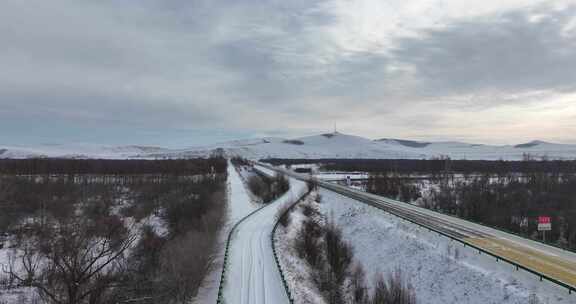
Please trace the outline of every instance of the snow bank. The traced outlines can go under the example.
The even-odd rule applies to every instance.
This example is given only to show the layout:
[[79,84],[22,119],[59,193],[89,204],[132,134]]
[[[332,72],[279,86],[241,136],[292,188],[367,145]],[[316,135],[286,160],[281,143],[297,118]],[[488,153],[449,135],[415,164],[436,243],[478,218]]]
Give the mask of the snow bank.
[[305,204],[310,204],[314,199],[316,195],[313,193],[302,202],[297,205],[290,214],[290,222],[287,227],[279,226],[275,236],[275,240],[279,259],[283,269],[285,277],[295,303],[308,304],[322,304],[326,303],[324,299],[312,281],[311,272],[312,271],[306,261],[298,257],[297,253],[294,247],[294,243],[302,224],[306,218],[302,213],[300,207]]
[[536,294],[542,303],[576,303],[576,295],[569,295],[567,290],[548,282],[540,282],[537,277],[522,271],[516,271],[512,265],[505,263],[497,263],[494,259],[455,242],[381,211],[330,191],[321,190],[323,201],[321,208],[322,212],[333,219],[342,230],[345,238],[353,247],[357,260],[362,263],[369,281],[377,275],[390,273],[399,268],[407,275],[415,291],[420,303],[528,303],[529,295]]

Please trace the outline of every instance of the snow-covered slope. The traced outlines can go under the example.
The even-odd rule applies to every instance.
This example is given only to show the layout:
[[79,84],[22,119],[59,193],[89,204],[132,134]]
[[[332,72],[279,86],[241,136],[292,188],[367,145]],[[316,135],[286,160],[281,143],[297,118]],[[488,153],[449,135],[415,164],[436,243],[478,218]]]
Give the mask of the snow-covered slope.
[[0,158],[41,158],[45,157],[60,158],[97,158],[106,159],[129,158],[148,155],[154,153],[164,153],[168,151],[159,147],[139,146],[134,145],[130,146],[112,146],[88,144],[77,144],[73,145],[41,145],[33,147],[25,146],[0,146]]
[[[373,279],[381,274],[388,275],[400,268],[413,288],[419,303],[435,304],[452,303],[482,304],[487,303],[513,304],[520,303],[576,303],[576,295],[570,294],[563,288],[525,271],[517,271],[511,265],[500,262],[485,254],[481,254],[469,247],[465,247],[437,234],[421,228],[375,208],[359,203],[352,199],[327,190],[321,189],[320,193],[322,198],[321,211],[326,216],[330,216],[337,226],[342,229],[344,239],[351,244],[358,262],[363,266],[370,289],[373,289]],[[533,295],[538,301],[529,301]]]
[[576,159],[576,145],[547,143],[542,141],[534,141],[527,143],[515,145],[492,145],[472,144],[460,142],[424,142],[396,139],[385,139],[373,140],[361,137],[339,133],[330,133],[313,136],[291,139],[287,139],[271,137],[254,139],[238,140],[203,146],[199,146],[180,149],[166,149],[155,147],[129,146],[120,147],[83,145],[69,146],[41,146],[36,148],[14,147],[6,147],[0,146],[0,158],[52,157],[101,158],[180,158],[203,157],[216,153],[223,153],[229,156],[240,156],[251,159],[274,158],[307,158],[311,159],[326,158],[362,158],[385,159],[428,159],[436,157],[447,156],[453,159],[520,160],[529,155],[536,159],[546,158],[551,159]]
[[457,142],[423,142],[395,139],[388,139],[372,140],[362,137],[337,133],[332,133],[286,140],[279,138],[268,138],[228,142],[205,147],[185,149],[174,154],[181,157],[197,155],[205,155],[220,147],[229,155],[236,155],[252,159],[273,158],[307,158],[311,159],[326,158],[363,158],[386,159],[427,159],[436,157],[447,156],[453,159],[520,160],[529,155],[534,158],[539,159],[546,157],[550,159],[576,159],[576,145],[558,144],[537,141],[516,145],[486,145]]

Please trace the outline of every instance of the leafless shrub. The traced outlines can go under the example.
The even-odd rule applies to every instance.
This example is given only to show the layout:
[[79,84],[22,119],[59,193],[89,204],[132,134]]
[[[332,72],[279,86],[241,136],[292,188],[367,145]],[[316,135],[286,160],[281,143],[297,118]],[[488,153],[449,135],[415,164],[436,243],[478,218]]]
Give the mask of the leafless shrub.
[[263,180],[259,175],[252,175],[248,178],[247,183],[248,187],[253,194],[265,201],[264,199],[268,196],[268,188],[266,184]]
[[302,223],[302,227],[299,231],[295,241],[295,248],[298,255],[306,261],[312,266],[320,265],[321,261],[321,250],[319,250],[320,244],[319,238],[321,237],[323,232],[321,227],[313,220],[306,220]]
[[400,269],[396,269],[394,273],[389,275],[387,279],[382,276],[379,277],[376,282],[374,293],[370,301],[371,304],[416,304],[416,298],[413,288],[406,281]]
[[288,178],[283,174],[277,173],[274,177],[272,181],[272,191],[275,198],[279,197],[290,189],[290,184]]
[[358,263],[354,268],[351,274],[350,281],[352,292],[352,297],[353,303],[364,304],[368,302],[369,297],[368,293],[368,289],[366,286],[365,277],[365,273],[363,267]]
[[273,177],[269,177],[262,174],[257,173],[252,175],[248,178],[247,183],[248,187],[252,193],[256,196],[260,198],[263,203],[268,203],[279,197],[287,191],[288,191],[290,186],[289,181],[283,174],[278,174]]
[[284,227],[286,227],[290,224],[291,216],[291,205],[285,204],[287,205],[284,205],[280,208],[279,209],[276,214],[276,218],[280,224]]
[[325,257],[327,265],[326,270],[329,275],[324,277],[328,279],[323,284],[330,287],[324,293],[325,299],[330,303],[345,303],[345,296],[344,285],[345,281],[351,274],[353,258],[353,253],[352,248],[348,243],[343,240],[341,231],[330,221],[324,228],[323,242],[325,247]]
[[307,186],[309,191],[317,190],[318,188],[318,182],[314,179],[308,179],[307,182]]
[[251,163],[247,160],[243,158],[236,156],[234,157],[232,157],[231,160],[232,164],[236,166],[249,166],[250,164]]
[[35,287],[43,300],[49,303],[104,303],[108,300],[108,291],[114,285],[122,281],[126,262],[124,253],[132,244],[134,240],[133,236],[126,235],[120,238],[118,233],[124,226],[108,227],[107,233],[97,238],[93,236],[81,219],[71,219],[53,228],[49,237],[40,238],[34,246],[24,246],[21,255],[20,267],[25,269],[24,273],[17,271],[14,260],[9,271],[11,277],[22,285]]
[[312,205],[308,204],[304,204],[302,205],[301,206],[302,210],[302,214],[309,218],[313,216],[318,216],[319,214],[319,213]]
[[168,243],[162,251],[160,259],[160,268],[158,277],[164,291],[163,293],[167,298],[171,299],[176,303],[187,303],[188,300],[195,295],[205,276],[211,268],[213,263],[213,254],[214,236],[196,231],[190,231],[184,235]]
[[[212,262],[212,257],[217,245],[216,239],[224,218],[226,205],[225,185],[225,175],[208,174],[206,178],[190,179],[168,174],[150,177],[118,176],[50,176],[37,179],[31,178],[8,177],[9,183],[0,183],[0,198],[0,205],[3,209],[0,215],[0,222],[12,235],[11,244],[15,246],[15,254],[5,269],[8,275],[2,277],[0,283],[15,286],[30,286],[35,289],[45,303],[90,304],[136,302],[143,304],[162,304],[185,303],[195,294]],[[125,217],[138,221],[154,213],[164,220],[170,233],[160,236],[155,233],[156,227],[145,226],[140,233],[136,227],[125,227]],[[121,208],[119,213],[112,212],[112,206],[121,201],[132,208]],[[191,167],[184,170],[212,170],[204,166],[196,169]],[[136,244],[136,233],[141,234],[140,241]],[[16,199],[14,204],[4,204]],[[164,166],[160,161],[155,165]]]
[[540,302],[536,294],[535,293],[531,293],[528,299],[528,303],[531,304],[539,304]]
[[346,303],[369,304],[416,304],[415,294],[411,286],[405,282],[401,271],[398,270],[389,276],[386,281],[382,276],[377,279],[376,286],[373,296],[369,295],[365,280],[365,272],[360,264],[354,264],[354,254],[352,246],[344,240],[341,230],[330,219],[326,224],[320,225],[317,219],[310,217],[317,211],[310,205],[304,205],[308,211],[302,211],[308,217],[303,223],[295,239],[294,247],[298,256],[306,261],[311,268],[311,276],[314,283],[327,303],[335,304]]

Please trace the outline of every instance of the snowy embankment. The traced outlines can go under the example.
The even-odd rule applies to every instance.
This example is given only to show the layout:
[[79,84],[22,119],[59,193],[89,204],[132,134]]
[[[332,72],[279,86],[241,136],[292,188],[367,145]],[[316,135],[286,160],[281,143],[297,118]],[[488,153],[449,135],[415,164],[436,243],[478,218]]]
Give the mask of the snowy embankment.
[[[327,304],[312,280],[312,271],[308,264],[302,258],[298,257],[295,247],[295,241],[298,237],[299,231],[306,217],[302,212],[302,206],[306,204],[313,205],[316,197],[316,192],[313,192],[300,202],[290,211],[289,218],[289,222],[287,227],[279,226],[274,237],[277,248],[278,256],[288,285],[295,303],[304,304]],[[321,217],[314,220],[323,221]]]
[[[398,268],[408,278],[420,303],[528,303],[530,298],[536,296],[540,303],[576,303],[576,294],[569,295],[566,290],[546,281],[540,282],[537,277],[522,271],[515,271],[514,267],[505,263],[498,263],[488,256],[433,233],[377,209],[327,190],[320,191],[322,197],[321,212],[328,217],[332,217],[334,222],[342,229],[344,237],[353,247],[356,259],[363,265],[369,284],[376,275],[393,273]],[[310,293],[308,284],[301,283],[294,285],[301,293]]]
[[276,216],[281,208],[292,203],[303,195],[306,191],[306,183],[291,178],[289,191],[276,200],[252,215],[239,225],[232,235],[225,283],[223,287],[223,297],[225,303],[243,303],[247,304],[270,303],[289,303],[273,254],[270,236],[276,221]]
[[244,182],[232,163],[228,161],[228,211],[226,227],[221,230],[221,234],[219,240],[218,254],[215,258],[214,267],[204,281],[193,303],[216,303],[220,281],[220,276],[222,271],[225,246],[226,239],[231,229],[235,223],[261,206],[253,203],[244,186]]
[[400,269],[413,288],[420,303],[576,303],[576,294],[569,295],[567,290],[546,281],[540,282],[537,277],[522,271],[515,271],[514,267],[506,263],[498,263],[495,259],[457,243],[397,218],[382,211],[329,191],[321,190],[322,203],[318,204],[309,199],[301,203],[291,214],[288,228],[280,227],[275,236],[281,263],[291,291],[296,303],[325,303],[312,280],[311,269],[305,260],[299,257],[294,246],[303,222],[307,218],[303,215],[304,205],[320,211],[320,216],[313,216],[314,220],[321,222],[329,219],[342,229],[345,240],[351,244],[354,250],[354,261],[359,262],[365,271],[368,284],[371,290],[377,276],[382,275],[386,276]]

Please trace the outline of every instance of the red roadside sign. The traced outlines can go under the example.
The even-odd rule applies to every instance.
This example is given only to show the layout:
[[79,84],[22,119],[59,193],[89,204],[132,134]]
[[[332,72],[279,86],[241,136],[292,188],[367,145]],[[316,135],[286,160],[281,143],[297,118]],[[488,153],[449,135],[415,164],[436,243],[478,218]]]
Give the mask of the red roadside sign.
[[539,216],[538,219],[538,230],[541,231],[550,231],[551,229],[551,218],[548,216]]
[[538,223],[541,224],[547,224],[551,222],[550,217],[546,216],[539,216],[538,219]]

